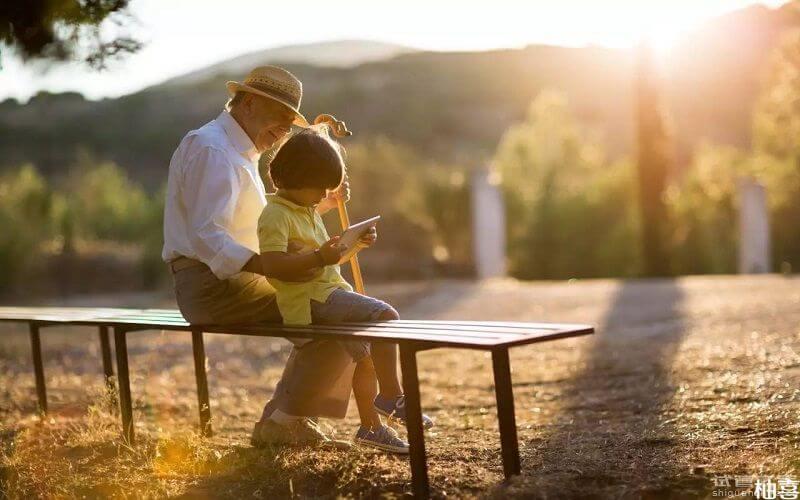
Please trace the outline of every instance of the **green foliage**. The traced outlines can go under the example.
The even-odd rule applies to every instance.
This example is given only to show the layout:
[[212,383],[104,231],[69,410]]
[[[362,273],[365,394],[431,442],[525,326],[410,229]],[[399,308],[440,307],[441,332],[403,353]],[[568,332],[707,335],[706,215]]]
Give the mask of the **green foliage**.
[[98,164],[88,155],[82,154],[76,167],[72,169],[66,182],[67,212],[72,220],[75,233],[82,238],[131,242],[141,241],[151,229],[151,201],[141,187],[130,180],[124,170],[112,163],[108,162]]
[[0,225],[3,229],[0,233],[0,292],[5,292],[11,289],[19,279],[37,267],[39,252],[43,243],[53,235],[53,196],[45,181],[31,165],[25,165],[17,170],[8,172],[0,177]]
[[746,179],[753,179],[764,185],[767,195],[774,265],[776,269],[786,262],[796,269],[800,266],[800,233],[793,221],[800,220],[800,172],[794,160],[762,153],[741,151],[735,148],[705,144],[698,150],[685,176],[668,190],[667,201],[672,217],[672,249],[675,271],[679,274],[736,273],[739,242],[739,184]]
[[800,268],[800,226],[796,223],[800,218],[800,30],[794,30],[786,36],[783,43],[775,53],[766,82],[754,114],[754,139],[755,149],[752,160],[754,175],[766,185],[770,202],[773,257],[777,266],[787,262],[794,270]]
[[[89,156],[85,155],[57,189],[52,189],[33,166],[27,165],[7,172],[0,177],[0,224],[5,229],[0,236],[0,292],[8,292],[16,288],[29,290],[38,288],[25,285],[24,280],[47,279],[43,264],[48,256],[57,253],[73,253],[80,242],[84,249],[102,241],[127,244],[137,254],[144,285],[156,285],[165,272],[160,256],[163,242],[162,223],[165,189],[150,197],[136,184],[129,180],[122,169],[111,163],[94,164]],[[118,251],[119,245],[110,247]]]
[[466,173],[461,170],[427,170],[427,180],[421,187],[419,194],[422,204],[414,212],[417,218],[425,221],[425,225],[429,230],[432,246],[433,257],[440,267],[440,271],[446,274],[450,273],[463,275],[472,273],[472,246],[470,184]]
[[510,128],[503,137],[493,162],[502,178],[507,211],[509,268],[513,276],[526,279],[551,279],[605,276],[630,276],[638,271],[637,233],[634,216],[634,190],[631,164],[625,162],[609,163],[599,145],[589,140],[573,118],[563,96],[553,92],[544,92],[531,104],[526,121]]
[[143,249],[141,264],[144,285],[151,287],[158,285],[164,276],[165,266],[162,257],[162,251],[164,242],[163,233],[163,217],[166,198],[166,183],[149,199],[144,216],[141,226],[142,230],[141,239]]
[[786,35],[784,41],[773,55],[765,86],[757,102],[753,122],[755,147],[758,152],[769,154],[779,157],[790,157],[800,158],[800,49],[800,30],[794,30]]
[[748,158],[736,148],[705,145],[696,153],[685,177],[669,188],[666,198],[673,222],[672,253],[674,270],[679,274],[735,273],[737,268],[738,230],[738,210],[737,187],[739,181],[748,171]]

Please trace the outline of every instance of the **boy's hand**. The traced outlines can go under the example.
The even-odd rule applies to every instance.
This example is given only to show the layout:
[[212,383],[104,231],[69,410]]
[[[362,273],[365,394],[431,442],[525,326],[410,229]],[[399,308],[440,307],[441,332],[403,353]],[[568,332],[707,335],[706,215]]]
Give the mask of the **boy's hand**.
[[373,226],[358,240],[358,245],[362,247],[370,247],[376,242],[377,238],[377,229]]
[[318,251],[326,265],[332,265],[337,263],[346,250],[345,246],[339,243],[340,236],[334,236],[320,247]]

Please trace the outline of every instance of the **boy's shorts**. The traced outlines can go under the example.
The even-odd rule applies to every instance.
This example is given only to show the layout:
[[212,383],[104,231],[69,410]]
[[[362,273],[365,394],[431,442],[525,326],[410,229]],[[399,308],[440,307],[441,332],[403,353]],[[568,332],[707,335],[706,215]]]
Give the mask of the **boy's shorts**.
[[[392,306],[380,300],[353,292],[340,289],[336,289],[329,296],[325,304],[311,299],[311,308],[312,324],[377,321],[387,311],[395,312]],[[355,362],[359,362],[370,355],[370,343],[361,341],[338,341],[352,357]]]

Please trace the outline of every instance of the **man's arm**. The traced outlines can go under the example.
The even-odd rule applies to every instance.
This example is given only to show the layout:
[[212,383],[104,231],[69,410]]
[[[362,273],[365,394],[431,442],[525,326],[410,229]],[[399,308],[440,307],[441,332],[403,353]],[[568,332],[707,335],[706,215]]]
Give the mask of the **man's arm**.
[[274,278],[282,281],[293,282],[302,282],[311,280],[315,275],[318,268],[313,268],[298,272],[285,274],[267,273],[262,263],[262,255],[256,254],[246,262],[241,271],[255,273],[270,278]]
[[257,274],[266,276],[263,270],[263,266],[261,264],[261,259],[260,255],[256,254],[248,260],[242,268],[242,272],[249,272]]
[[204,147],[187,162],[184,169],[184,185],[182,191],[183,200],[188,210],[190,226],[198,259],[205,263],[219,279],[227,279],[239,272],[256,253],[237,242],[229,235],[228,228],[231,227],[237,201],[242,189],[243,180],[240,176],[237,167],[231,163],[225,153],[212,147]]

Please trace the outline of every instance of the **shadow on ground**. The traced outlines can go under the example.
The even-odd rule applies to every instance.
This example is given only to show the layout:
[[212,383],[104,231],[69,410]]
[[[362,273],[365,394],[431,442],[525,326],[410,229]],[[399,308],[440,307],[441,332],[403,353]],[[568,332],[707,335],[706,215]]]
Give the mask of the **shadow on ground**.
[[707,479],[677,480],[688,471],[679,471],[671,457],[681,453],[680,446],[673,433],[667,408],[676,390],[671,378],[671,366],[685,334],[685,326],[681,310],[684,295],[677,280],[659,281],[630,281],[622,283],[603,322],[587,347],[581,363],[562,391],[559,417],[547,426],[540,438],[521,444],[523,475],[495,492],[501,495],[556,498],[568,497],[617,498],[635,497],[684,498],[701,494]]

